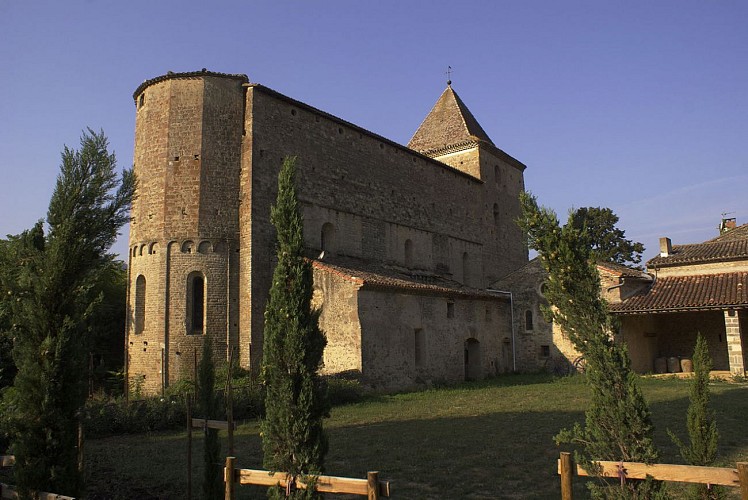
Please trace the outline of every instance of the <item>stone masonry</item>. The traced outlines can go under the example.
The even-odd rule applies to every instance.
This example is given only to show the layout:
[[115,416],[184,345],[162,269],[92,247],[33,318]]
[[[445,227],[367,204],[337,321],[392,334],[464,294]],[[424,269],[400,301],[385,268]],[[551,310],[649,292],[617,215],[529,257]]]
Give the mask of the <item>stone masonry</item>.
[[322,307],[321,321],[328,338],[324,369],[329,373],[351,372],[370,385],[386,389],[484,376],[512,369],[511,314],[507,297],[487,290],[489,284],[527,263],[527,251],[515,220],[519,214],[518,193],[524,189],[524,165],[495,146],[450,86],[406,147],[248,80],[246,76],[202,71],[164,75],[142,83],[135,92],[136,120],[134,168],[139,184],[132,212],[129,265],[127,368],[129,382],[152,394],[191,373],[194,357],[206,340],[213,343],[213,352],[223,359],[235,351],[242,366],[257,371],[262,359],[263,316],[274,264],[274,229],[268,217],[277,192],[277,172],[284,157],[297,157],[299,199],[302,205],[305,245],[315,266],[315,303]]

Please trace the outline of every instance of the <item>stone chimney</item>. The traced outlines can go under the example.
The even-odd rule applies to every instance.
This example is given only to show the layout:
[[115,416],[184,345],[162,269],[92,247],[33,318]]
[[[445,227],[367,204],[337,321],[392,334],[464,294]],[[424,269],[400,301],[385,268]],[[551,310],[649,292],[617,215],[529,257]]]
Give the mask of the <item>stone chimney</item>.
[[668,257],[672,252],[672,244],[670,238],[664,237],[659,238],[660,246],[660,257]]
[[723,234],[737,227],[736,218],[725,218],[724,214],[719,228],[720,234]]

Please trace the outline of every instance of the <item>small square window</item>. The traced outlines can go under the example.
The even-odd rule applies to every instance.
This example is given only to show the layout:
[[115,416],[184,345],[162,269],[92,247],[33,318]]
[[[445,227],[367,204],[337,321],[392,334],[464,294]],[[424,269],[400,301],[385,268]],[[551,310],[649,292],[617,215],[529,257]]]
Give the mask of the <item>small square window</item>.
[[550,346],[548,345],[541,345],[540,353],[541,357],[548,358],[546,357],[550,357]]

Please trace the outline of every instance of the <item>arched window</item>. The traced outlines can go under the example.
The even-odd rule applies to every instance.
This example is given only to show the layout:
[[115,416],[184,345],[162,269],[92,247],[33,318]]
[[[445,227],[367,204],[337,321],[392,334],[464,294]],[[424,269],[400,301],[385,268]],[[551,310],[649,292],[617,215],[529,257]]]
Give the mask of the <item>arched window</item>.
[[407,239],[404,244],[404,260],[405,266],[409,268],[413,266],[413,244],[411,240]]
[[322,225],[321,234],[321,250],[322,250],[331,254],[335,254],[337,250],[336,245],[336,230],[334,225],[330,223],[326,223]]
[[188,276],[187,291],[187,333],[194,335],[203,334],[205,325],[205,301],[206,295],[205,291],[206,285],[204,275],[198,272],[193,272]]
[[533,322],[533,314],[531,310],[526,310],[525,313],[525,329],[526,331],[530,331],[534,329]]
[[135,287],[135,296],[134,319],[135,334],[139,334],[143,333],[145,325],[145,315],[146,281],[145,276],[139,275],[136,280]]

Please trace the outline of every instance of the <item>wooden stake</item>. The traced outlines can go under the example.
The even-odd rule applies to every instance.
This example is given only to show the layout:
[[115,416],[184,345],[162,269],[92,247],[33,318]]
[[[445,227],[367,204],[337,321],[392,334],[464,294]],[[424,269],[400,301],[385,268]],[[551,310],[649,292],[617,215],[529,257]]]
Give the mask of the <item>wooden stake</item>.
[[573,498],[572,480],[573,476],[573,461],[569,452],[561,452],[560,457],[561,490],[561,496],[562,500],[572,500]]
[[740,486],[742,500],[748,500],[748,462],[737,462],[737,468]]
[[233,407],[232,384],[233,349],[230,348],[228,364],[228,370],[226,390],[227,419],[228,425],[228,454],[233,457],[234,453],[234,436]]
[[380,496],[379,495],[379,488],[378,471],[372,471],[367,473],[367,486],[368,500],[378,500]]
[[234,500],[235,496],[235,484],[234,477],[235,457],[231,456],[226,458],[226,462],[224,471],[225,491],[225,500]]
[[84,474],[84,430],[83,425],[82,414],[80,414],[78,422],[78,429],[77,444],[78,448],[77,453],[78,457],[78,470],[82,477]]
[[192,465],[192,418],[191,399],[189,393],[186,397],[187,417],[187,500],[192,500],[192,475],[191,471]]

